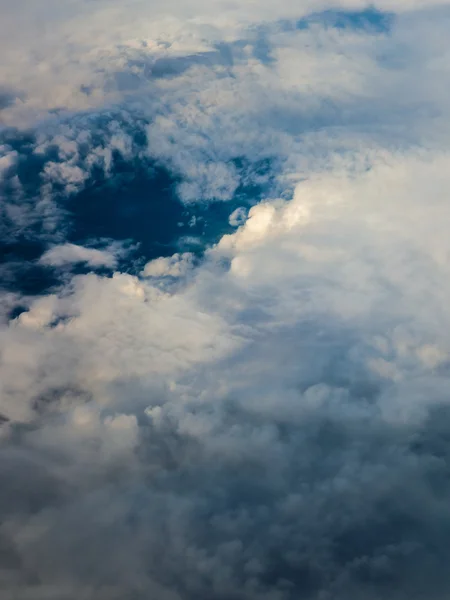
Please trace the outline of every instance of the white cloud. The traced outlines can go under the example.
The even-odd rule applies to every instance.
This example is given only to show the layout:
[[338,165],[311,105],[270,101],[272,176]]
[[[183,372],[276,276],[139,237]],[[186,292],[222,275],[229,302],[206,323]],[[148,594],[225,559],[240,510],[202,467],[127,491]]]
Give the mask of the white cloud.
[[12,322],[9,330],[2,331],[2,344],[5,348],[1,370],[3,386],[1,413],[14,419],[21,414],[28,415],[36,398],[50,389],[83,388],[89,393],[98,388],[99,397],[104,395],[103,385],[109,387],[115,379],[122,380],[141,378],[144,383],[153,378],[158,382],[198,363],[213,361],[225,355],[235,346],[241,344],[239,337],[226,327],[221,316],[198,311],[184,295],[171,295],[129,275],[117,273],[110,280],[91,275],[75,277],[72,292],[65,290],[61,297],[53,295],[36,300],[29,309]]
[[[69,61],[58,67],[73,84],[60,102],[51,80],[44,84],[41,73],[36,83],[48,97],[37,106],[41,92],[34,88],[27,99],[2,111],[4,121],[18,125],[33,122],[37,111],[57,108],[71,110],[118,106],[105,131],[107,137],[99,144],[89,130],[99,128],[93,115],[73,119],[71,127],[56,118],[40,127],[39,151],[58,146],[58,160],[49,160],[42,176],[50,186],[64,186],[69,194],[86,184],[94,166],[109,174],[115,149],[128,159],[136,152],[126,128],[133,122],[141,127],[148,123],[148,155],[172,169],[182,179],[177,190],[186,203],[215,198],[229,201],[241,183],[235,160],[277,160],[285,173],[298,179],[321,167],[328,169],[345,152],[368,164],[379,149],[418,146],[426,133],[428,144],[443,147],[448,143],[447,63],[442,53],[450,14],[445,8],[411,2],[387,5],[376,3],[376,7],[398,11],[391,35],[369,35],[363,30],[320,28],[301,30],[286,26],[283,16],[295,19],[321,7],[311,3],[252,7],[253,20],[245,16],[249,4],[225,8],[217,24],[208,28],[205,24],[216,17],[210,4],[194,9],[192,2],[178,4],[179,15],[193,15],[189,22],[161,16],[169,9],[167,5],[152,4],[147,7],[137,1],[122,5],[81,4],[72,15],[60,8],[64,27],[55,30],[59,52],[40,50],[47,60]],[[78,60],[76,40],[65,46],[70,49],[70,59],[64,55],[58,35],[70,35],[63,29],[73,23],[71,34],[84,49]],[[16,77],[21,77],[25,86],[33,80],[11,62]],[[84,26],[95,27],[102,20],[102,33],[89,36]],[[338,3],[339,8],[366,8],[367,3]],[[87,158],[79,151],[87,144],[91,147]],[[273,11],[277,19],[271,23],[266,10]],[[112,31],[119,39],[108,39]],[[103,127],[104,117],[96,113]]]
[[146,264],[142,273],[143,276],[150,277],[179,277],[185,275],[188,270],[192,268],[193,264],[193,255],[190,253],[185,253],[181,254],[176,254],[171,257],[161,257],[153,260]]
[[18,157],[18,153],[10,148],[6,147],[2,145],[0,148],[1,155],[0,158],[0,177],[4,171],[8,171],[16,162]]
[[[244,213],[240,208],[229,217],[234,230],[198,259],[187,253],[149,260],[139,275],[117,272],[109,278],[91,274],[64,279],[56,290],[36,298],[2,294],[0,385],[0,475],[5,491],[0,500],[0,584],[12,598],[160,599],[237,598],[244,600],[401,600],[414,596],[436,600],[448,597],[448,476],[450,273],[447,65],[444,40],[449,17],[446,2],[376,2],[374,6],[398,11],[395,27],[389,35],[317,26],[301,32],[280,22],[319,10],[323,3],[113,2],[47,2],[39,14],[52,25],[37,45],[34,34],[35,3],[8,4],[3,29],[21,21],[25,39],[4,38],[9,52],[1,71],[23,95],[3,109],[7,123],[15,124],[26,115],[29,123],[55,105],[86,112],[39,122],[33,140],[17,149],[5,144],[5,211],[20,233],[49,217],[56,230],[62,203],[85,186],[95,169],[114,180],[114,153],[131,164],[151,158],[175,172],[183,201],[229,200],[260,177],[273,180],[268,196]],[[62,236],[38,261],[51,268],[75,263],[116,268],[124,246],[114,242],[101,250],[67,243]],[[20,163],[37,165],[34,220],[28,214],[29,193],[24,183],[13,199],[9,180],[20,177]],[[243,176],[239,164],[273,160],[270,175]],[[147,133],[147,145],[134,142],[135,131]],[[342,8],[367,6],[356,1],[338,3]],[[7,313],[22,302],[21,315]]]
[[58,267],[79,263],[84,263],[92,267],[99,267],[116,268],[118,255],[123,254],[123,248],[118,244],[113,244],[105,249],[101,250],[93,248],[89,248],[69,243],[54,246],[45,252],[40,259],[40,263],[44,265]]

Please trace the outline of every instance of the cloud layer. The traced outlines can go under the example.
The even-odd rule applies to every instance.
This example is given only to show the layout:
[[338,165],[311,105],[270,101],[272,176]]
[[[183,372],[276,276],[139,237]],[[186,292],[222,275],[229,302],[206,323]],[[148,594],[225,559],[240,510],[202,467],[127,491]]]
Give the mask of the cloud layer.
[[0,1],[2,23],[0,201],[1,264],[0,321],[0,587],[5,600],[203,600],[442,600],[449,595],[449,428],[450,288],[448,108],[448,2],[287,2],[83,2],[8,3]]

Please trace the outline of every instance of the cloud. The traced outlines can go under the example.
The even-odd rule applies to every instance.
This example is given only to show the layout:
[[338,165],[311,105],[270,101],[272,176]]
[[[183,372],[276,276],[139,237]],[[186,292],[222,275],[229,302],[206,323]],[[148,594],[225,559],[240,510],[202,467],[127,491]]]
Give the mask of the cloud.
[[[128,160],[143,153],[167,167],[180,179],[177,190],[183,201],[230,200],[239,190],[243,176],[237,164],[242,158],[253,164],[271,160],[290,175],[305,176],[321,162],[325,169],[342,149],[361,158],[360,141],[363,136],[366,154],[379,146],[394,149],[400,145],[420,144],[425,127],[431,143],[440,144],[447,120],[447,69],[439,39],[445,35],[449,13],[444,7],[417,11],[413,2],[406,13],[398,13],[393,20],[382,3],[370,10],[355,3],[322,12],[306,3],[283,20],[283,6],[277,9],[278,19],[269,23],[263,19],[265,7],[260,7],[251,25],[235,13],[232,36],[224,25],[211,28],[197,22],[167,26],[169,22],[154,20],[155,37],[139,36],[139,29],[129,29],[130,36],[99,50],[106,41],[96,37],[96,51],[85,56],[80,66],[85,77],[77,94],[71,87],[69,99],[48,106],[44,100],[41,109],[30,106],[30,116],[26,118],[27,104],[12,108],[3,118],[14,125],[35,121],[36,110],[59,112],[50,125],[40,126],[38,148],[46,151],[58,147],[58,159],[45,163],[43,176],[47,185],[46,203],[57,185],[72,193],[88,184],[94,168],[109,174],[117,152]],[[122,28],[112,27],[117,34],[128,26],[140,3],[131,3]],[[130,132],[142,129],[147,138],[145,150],[130,138]],[[98,4],[99,14],[107,21],[118,17],[117,13]],[[370,28],[376,18],[380,22],[389,21],[389,31]],[[89,114],[70,119],[70,110],[91,110]],[[54,101],[57,95],[50,81],[44,88]],[[65,59],[61,42],[57,60]],[[301,28],[302,18],[315,27]],[[188,11],[194,10],[190,3],[179,8]],[[27,94],[36,103],[40,94]],[[417,37],[424,41],[417,51]],[[150,26],[141,14],[140,20]],[[77,104],[78,93],[83,101]]]
[[[401,598],[417,589],[433,598],[443,597],[449,581],[429,547],[438,547],[444,557],[446,544],[442,526],[450,517],[443,501],[447,484],[442,433],[447,418],[448,354],[445,305],[448,239],[445,230],[446,155],[424,157],[398,155],[355,177],[340,171],[298,185],[293,200],[254,206],[246,223],[216,246],[190,279],[167,291],[138,278],[120,274],[108,279],[91,275],[77,277],[61,294],[38,299],[3,334],[3,398],[5,461],[17,478],[33,469],[35,480],[26,495],[36,508],[25,522],[10,483],[3,530],[24,565],[10,568],[10,589],[39,598],[43,583],[25,583],[32,572],[62,595],[102,598],[110,593],[165,597],[240,596],[244,598],[343,597]],[[150,275],[179,275],[176,258],[150,263]],[[433,201],[424,206],[422,198],[434,180]],[[93,551],[76,552],[87,543]]]
[[[449,16],[447,3],[393,2],[288,3],[118,2],[45,2],[37,13],[33,2],[5,6],[4,29],[23,33],[3,38],[7,52],[2,71],[17,95],[1,110],[9,127],[1,130],[2,273],[22,279],[32,266],[56,277],[50,286],[29,292],[3,287],[0,296],[0,480],[0,585],[8,599],[292,600],[369,600],[440,599],[448,597],[449,336],[448,142],[445,43]],[[33,20],[37,17],[48,27],[37,44]],[[183,248],[186,234],[194,235],[201,251]]]
[[241,207],[238,207],[237,209],[233,211],[229,218],[229,221],[230,225],[235,226],[242,225],[245,221],[247,216],[245,208]]
[[67,265],[79,263],[85,263],[93,268],[100,267],[115,268],[117,264],[117,255],[124,251],[119,244],[113,244],[105,250],[100,250],[93,248],[87,248],[73,244],[67,243],[55,246],[45,252],[40,259],[40,263],[47,266],[60,267]]
[[146,264],[142,274],[148,277],[179,277],[185,274],[193,265],[193,257],[192,253],[185,253],[181,254],[176,254],[170,257],[161,257]]

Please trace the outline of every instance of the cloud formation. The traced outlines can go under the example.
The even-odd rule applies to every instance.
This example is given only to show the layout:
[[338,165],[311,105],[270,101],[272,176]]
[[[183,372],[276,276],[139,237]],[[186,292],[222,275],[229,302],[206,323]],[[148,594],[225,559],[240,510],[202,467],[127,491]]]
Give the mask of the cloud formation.
[[[16,5],[0,1],[5,59],[0,74],[9,84],[1,87],[0,207],[2,248],[0,307],[0,587],[6,600],[147,600],[395,600],[416,599],[442,600],[449,595],[449,356],[449,176],[446,37],[450,16],[449,2],[316,2],[205,3],[201,2],[44,2],[39,9],[25,0]],[[48,27],[38,44],[36,18]],[[13,25],[24,35],[12,38]]]
[[69,243],[54,246],[44,253],[40,259],[40,263],[48,266],[59,267],[72,264],[80,263],[84,263],[92,267],[102,267],[115,268],[117,265],[117,255],[122,250],[120,246],[113,244],[105,249],[101,250],[94,248],[88,248]]

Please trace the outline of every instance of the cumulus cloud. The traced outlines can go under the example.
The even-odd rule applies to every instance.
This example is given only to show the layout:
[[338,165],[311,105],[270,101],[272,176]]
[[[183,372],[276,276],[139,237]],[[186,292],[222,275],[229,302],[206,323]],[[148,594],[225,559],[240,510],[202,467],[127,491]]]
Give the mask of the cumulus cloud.
[[244,207],[238,207],[238,208],[234,210],[231,214],[229,218],[229,224],[235,227],[241,225],[245,222],[247,215],[246,211]]
[[[55,283],[41,292],[1,291],[0,360],[0,586],[8,599],[299,600],[402,600],[411,598],[444,599],[449,592],[449,356],[449,177],[446,33],[450,16],[448,2],[375,2],[369,12],[364,2],[223,4],[216,2],[44,2],[38,16],[49,26],[38,47],[34,33],[35,5],[23,0],[19,7],[5,3],[4,30],[21,26],[22,40],[5,35],[2,45],[8,50],[1,73],[15,92],[0,107],[9,128],[1,131],[0,191],[4,269],[17,269],[21,261],[55,274]],[[78,241],[73,241],[75,203],[96,203],[101,192],[104,223],[108,220],[107,202],[120,189],[121,215],[134,215],[137,172],[167,171],[181,210],[208,202],[223,217],[214,242],[197,253],[161,249],[159,257],[128,258],[129,241],[89,238],[95,204],[84,215]],[[30,129],[20,132],[22,118]]]
[[[83,593],[92,599],[125,594],[165,597],[322,598],[401,598],[416,591],[440,599],[449,585],[445,570],[431,548],[446,556],[445,524],[450,518],[444,502],[447,486],[444,425],[448,417],[448,313],[445,309],[448,240],[445,231],[446,155],[424,158],[395,156],[354,178],[340,171],[298,185],[293,200],[271,202],[253,207],[247,222],[212,250],[192,279],[167,292],[133,276],[80,276],[64,293],[39,299],[4,331],[2,370],[5,462],[19,479],[32,468],[34,475],[25,497],[37,507],[30,516],[16,498],[14,485],[6,497],[4,535],[15,546],[20,566],[8,566],[9,588],[38,598],[52,585],[62,597]],[[171,270],[182,258],[151,262],[148,275],[180,274]],[[432,202],[422,203],[431,179],[435,184]],[[41,583],[25,583],[36,572]],[[87,544],[90,552],[76,552]]]
[[153,260],[146,264],[142,273],[144,276],[151,277],[179,277],[185,274],[193,265],[193,257],[192,253],[185,253],[181,254],[176,254],[170,257],[161,257]]
[[100,267],[115,268],[117,264],[118,255],[123,254],[123,249],[120,244],[114,243],[103,250],[93,248],[89,248],[69,243],[54,246],[45,252],[40,259],[40,263],[48,266],[61,267],[67,265],[79,263],[84,263],[92,267]]

